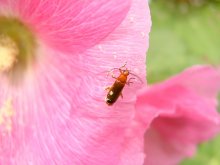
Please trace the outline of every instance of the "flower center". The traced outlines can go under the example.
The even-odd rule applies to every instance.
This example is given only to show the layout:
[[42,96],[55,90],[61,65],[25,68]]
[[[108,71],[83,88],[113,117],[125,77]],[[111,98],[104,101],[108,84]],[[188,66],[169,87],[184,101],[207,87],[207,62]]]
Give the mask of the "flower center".
[[5,17],[1,17],[0,15],[0,75],[4,74],[5,75],[11,78],[16,78],[23,76],[25,71],[26,71],[33,62],[35,57],[36,43],[35,37],[28,27],[19,20],[15,18]]
[[18,48],[15,42],[10,38],[8,36],[0,35],[0,72],[7,72],[12,69],[15,64],[17,60],[17,55],[18,57],[19,52]]

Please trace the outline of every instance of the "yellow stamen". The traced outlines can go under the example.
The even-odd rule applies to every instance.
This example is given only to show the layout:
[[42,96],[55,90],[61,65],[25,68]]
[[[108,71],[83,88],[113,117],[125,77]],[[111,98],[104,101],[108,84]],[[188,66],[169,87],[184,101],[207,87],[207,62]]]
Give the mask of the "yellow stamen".
[[16,56],[17,57],[19,53],[18,47],[17,47],[15,42],[12,39],[5,35],[0,35],[0,72],[6,72],[11,70],[9,69],[12,69],[17,60]]
[[8,132],[11,132],[12,126],[12,119],[11,119],[14,114],[14,111],[11,99],[7,99],[4,103],[2,107],[0,109],[0,126],[3,126],[4,130]]
[[0,16],[0,74],[1,78],[2,76],[12,84],[14,85],[18,85],[19,84],[26,78],[27,72],[31,71],[32,67],[32,64],[36,63],[37,58],[36,57],[36,52],[35,52],[37,47],[36,38],[33,32],[27,24],[16,18],[10,17],[4,17]]

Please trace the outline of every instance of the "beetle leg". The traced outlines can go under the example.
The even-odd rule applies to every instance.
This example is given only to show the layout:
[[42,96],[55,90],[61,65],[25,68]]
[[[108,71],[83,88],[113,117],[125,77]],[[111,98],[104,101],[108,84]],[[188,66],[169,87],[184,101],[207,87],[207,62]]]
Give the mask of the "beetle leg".
[[106,87],[105,90],[108,91],[109,91],[111,87]]
[[117,76],[116,78],[112,72],[112,78],[117,79]]
[[130,84],[134,83],[132,82],[128,82],[126,83],[129,87],[130,85]]
[[123,95],[124,94],[120,93],[121,98],[123,99]]
[[119,68],[120,73],[122,74],[123,72],[121,68]]
[[128,86],[134,82],[131,82],[132,79],[136,79],[134,78],[129,78],[129,79],[126,83]]
[[113,72],[109,72],[107,76],[108,77],[111,73],[111,77],[115,79],[117,79],[117,77],[115,77]]

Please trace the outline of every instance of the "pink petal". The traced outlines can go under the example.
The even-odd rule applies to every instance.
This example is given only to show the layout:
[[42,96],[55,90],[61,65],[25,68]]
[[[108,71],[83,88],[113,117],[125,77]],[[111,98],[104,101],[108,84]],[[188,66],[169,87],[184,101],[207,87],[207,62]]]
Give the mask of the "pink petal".
[[[0,135],[0,154],[4,158],[0,159],[0,163],[7,164],[47,164],[108,165],[116,164],[125,165],[141,165],[144,159],[143,146],[143,139],[144,127],[134,117],[135,110],[134,106],[135,100],[135,94],[140,87],[145,85],[138,80],[136,81],[130,87],[126,86],[123,92],[124,98],[119,100],[112,106],[107,106],[104,100],[106,93],[104,89],[107,85],[111,85],[114,79],[106,77],[108,70],[113,68],[122,66],[127,60],[127,68],[137,74],[141,79],[145,80],[146,73],[145,62],[146,51],[148,47],[148,34],[150,30],[150,14],[146,0],[134,0],[126,17],[114,31],[107,36],[98,43],[94,41],[95,46],[89,48],[84,44],[88,39],[79,40],[80,45],[82,42],[84,52],[68,54],[54,49],[45,45],[44,42],[40,42],[40,48],[38,53],[41,54],[40,62],[36,65],[32,74],[27,76],[27,80],[17,89],[13,89],[2,81],[0,101],[4,102],[9,96],[13,98],[13,106],[16,112],[13,117],[12,134]],[[124,10],[124,6],[125,2],[117,1],[117,10]],[[114,10],[111,4],[116,1],[107,2],[105,11]],[[93,39],[100,38],[100,31],[93,31]],[[72,43],[72,35],[66,35],[64,40]],[[112,16],[113,20],[118,20],[117,14]],[[65,49],[69,47],[64,44],[61,44]],[[39,23],[44,25],[45,20]],[[94,22],[99,27],[99,22]],[[93,11],[98,10],[95,6]],[[121,17],[121,12],[119,12],[119,17]]]
[[90,47],[94,46],[102,40],[112,32],[122,21],[125,17],[130,7],[131,0],[98,0],[94,1],[82,0],[49,0],[45,1],[41,0],[18,0],[14,1],[8,0],[8,5],[10,6],[10,10],[13,14],[15,13],[25,22],[30,25],[33,30],[37,32],[40,37],[48,44],[63,51],[68,51],[72,53],[81,52]]
[[148,130],[145,134],[145,151],[147,156],[145,160],[145,164],[155,165],[160,164],[166,165],[178,164],[184,157],[193,155],[196,149],[196,145],[215,136],[220,130],[220,116],[216,110],[217,108],[217,102],[216,98],[217,94],[220,90],[220,71],[211,67],[203,66],[191,68],[176,76],[162,83],[154,85],[143,90],[142,90],[137,99],[136,107],[139,113],[139,117],[144,123],[148,125]]

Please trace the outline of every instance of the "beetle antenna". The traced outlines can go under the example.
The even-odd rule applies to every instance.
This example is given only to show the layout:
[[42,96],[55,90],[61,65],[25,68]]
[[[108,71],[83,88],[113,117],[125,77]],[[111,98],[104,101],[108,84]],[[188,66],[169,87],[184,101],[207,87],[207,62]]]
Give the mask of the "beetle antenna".
[[130,71],[129,69],[129,74],[133,75],[134,76],[137,78],[138,78],[138,79],[142,84],[143,82],[143,81],[140,77],[135,74],[131,72]]
[[[120,69],[125,67],[127,64],[127,60],[124,65],[120,67]],[[126,67],[126,69],[127,69],[127,68]]]
[[[108,71],[108,73],[107,78],[109,76],[110,72],[112,72],[114,70],[118,70],[125,67],[127,64],[127,60],[124,65],[119,68],[112,68],[112,69]],[[127,69],[127,68],[126,67],[126,69]]]

